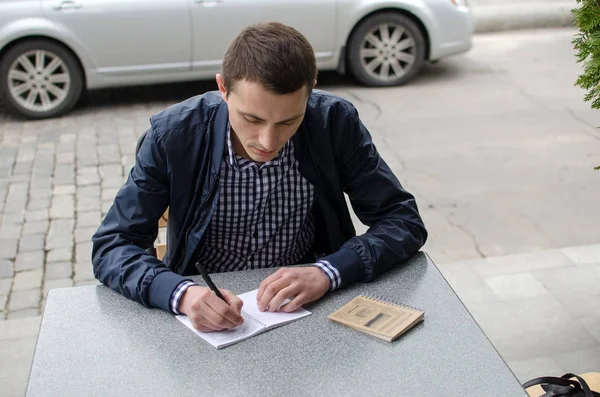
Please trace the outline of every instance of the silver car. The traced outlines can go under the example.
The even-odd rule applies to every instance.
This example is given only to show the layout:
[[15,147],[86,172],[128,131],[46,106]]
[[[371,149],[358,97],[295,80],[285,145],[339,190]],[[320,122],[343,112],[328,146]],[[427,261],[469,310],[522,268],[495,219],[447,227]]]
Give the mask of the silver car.
[[391,86],[406,83],[418,74],[426,61],[435,61],[470,49],[473,25],[471,13],[465,0],[0,0],[0,99],[11,113],[34,119],[53,117],[67,113],[77,102],[84,89],[91,90],[100,88],[193,80],[213,78],[220,69],[221,59],[229,42],[247,25],[266,20],[283,22],[296,28],[306,36],[314,48],[319,70],[336,70],[340,73],[350,72],[359,82],[369,86]]

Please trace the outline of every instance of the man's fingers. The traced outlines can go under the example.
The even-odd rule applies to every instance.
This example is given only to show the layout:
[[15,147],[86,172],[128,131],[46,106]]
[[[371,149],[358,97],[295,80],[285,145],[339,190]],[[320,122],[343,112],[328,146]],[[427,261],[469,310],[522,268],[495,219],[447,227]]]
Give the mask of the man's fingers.
[[243,319],[240,312],[236,312],[236,310],[218,297],[213,291],[204,302],[206,309],[203,315],[214,325],[229,329],[237,326],[243,324]]
[[306,303],[307,303],[307,295],[301,293],[289,302],[284,305],[280,307],[279,311],[288,313],[292,312],[296,310]]
[[265,311],[271,304],[272,299],[283,289],[290,285],[290,281],[284,278],[279,278],[266,286],[264,292],[260,298],[257,297],[258,301],[257,303],[260,311]]
[[196,329],[202,332],[208,332],[221,331],[223,328],[215,326],[215,325],[210,323],[206,318],[202,316],[199,316],[194,318],[190,318],[190,320],[195,329]]
[[243,301],[236,295],[231,292],[231,291],[219,289],[219,290],[230,306],[238,313],[240,313],[243,306]]
[[281,289],[271,300],[268,304],[268,309],[270,312],[274,312],[278,310],[281,305],[289,298],[294,297],[295,295],[300,293],[299,289],[297,285],[290,285]]
[[[257,294],[257,302],[260,302],[266,289],[269,285],[282,277],[282,270],[284,269],[280,269],[266,278],[260,283]],[[259,307],[260,309],[260,304]]]

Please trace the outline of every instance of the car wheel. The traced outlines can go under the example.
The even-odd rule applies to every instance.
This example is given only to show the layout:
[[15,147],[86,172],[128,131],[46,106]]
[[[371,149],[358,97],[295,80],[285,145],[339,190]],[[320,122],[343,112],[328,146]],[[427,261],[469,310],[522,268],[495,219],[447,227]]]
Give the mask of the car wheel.
[[16,115],[32,119],[41,119],[59,116],[68,112],[77,103],[83,88],[83,74],[77,60],[69,51],[59,44],[44,40],[32,40],[16,44],[6,52],[0,61],[0,98],[10,112]]
[[423,68],[426,52],[426,45],[424,36],[420,29],[413,20],[401,14],[386,12],[372,16],[360,23],[351,36],[348,45],[348,62],[350,70],[354,77],[362,83],[369,86],[394,86],[406,83],[418,74]]

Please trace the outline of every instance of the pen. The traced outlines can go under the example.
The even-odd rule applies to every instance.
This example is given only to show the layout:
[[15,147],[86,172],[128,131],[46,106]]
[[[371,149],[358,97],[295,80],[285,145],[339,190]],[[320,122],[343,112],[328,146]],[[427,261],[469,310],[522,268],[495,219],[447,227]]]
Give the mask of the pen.
[[211,290],[220,298],[227,303],[228,303],[224,297],[222,295],[216,286],[210,278],[204,266],[201,265],[199,261],[194,264],[199,271],[202,277]]

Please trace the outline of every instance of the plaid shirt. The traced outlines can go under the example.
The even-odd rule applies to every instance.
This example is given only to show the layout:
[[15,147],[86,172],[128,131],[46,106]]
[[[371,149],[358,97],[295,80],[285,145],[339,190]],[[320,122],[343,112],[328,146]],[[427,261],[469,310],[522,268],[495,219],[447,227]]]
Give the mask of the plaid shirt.
[[[232,149],[231,134],[228,127],[226,149],[220,172],[220,192],[219,203],[208,227],[197,260],[204,264],[210,273],[284,266],[296,264],[306,255],[311,248],[315,232],[311,209],[314,202],[314,187],[299,172],[292,141],[288,141],[277,156],[272,160],[261,165],[236,155]],[[328,261],[318,261],[315,265],[325,273],[330,281],[330,290],[336,289],[341,283],[339,272]],[[186,280],[178,285],[171,297],[171,310],[178,315],[179,300],[187,288],[196,283]]]

